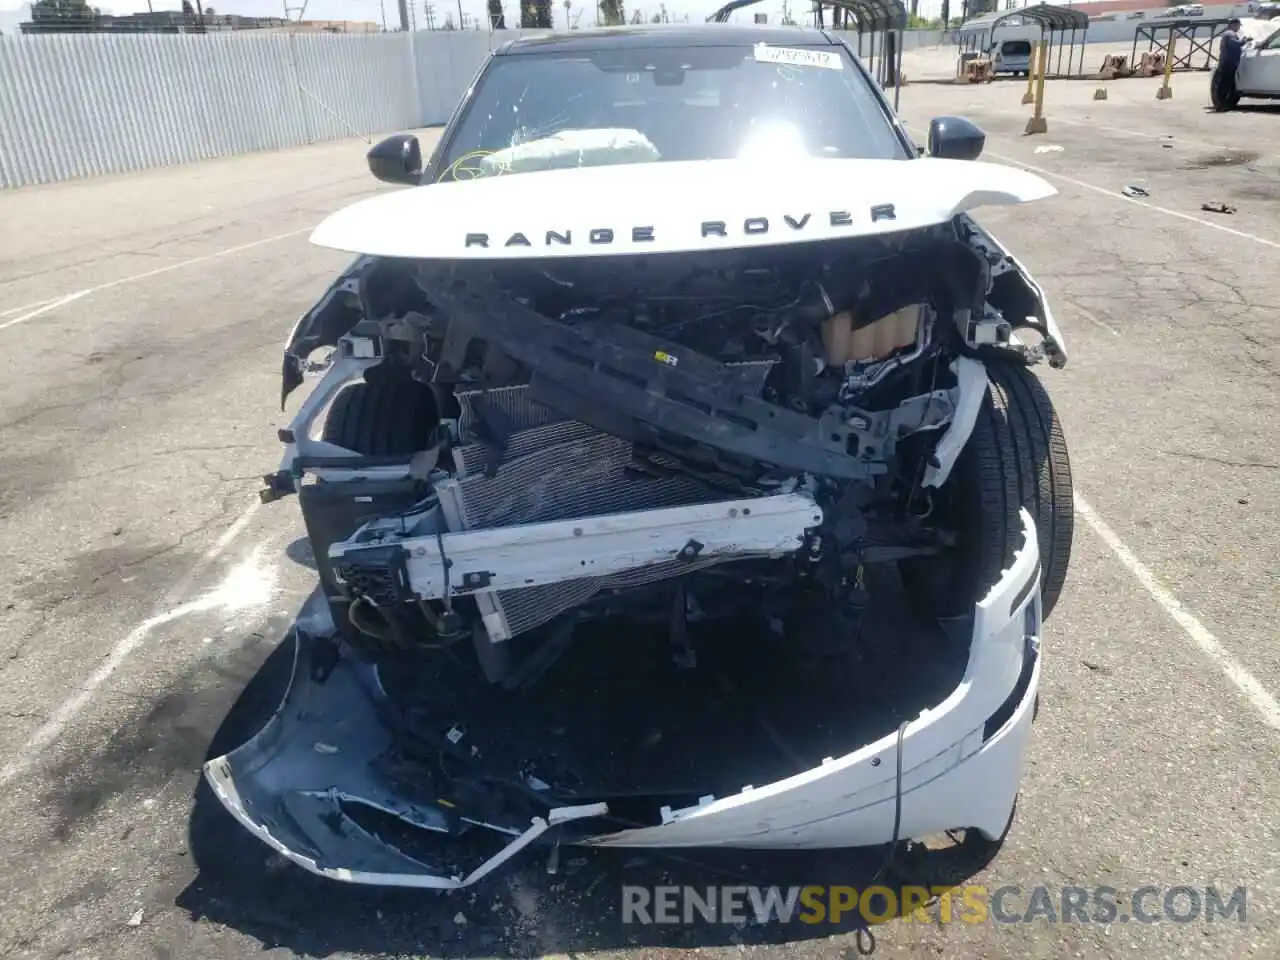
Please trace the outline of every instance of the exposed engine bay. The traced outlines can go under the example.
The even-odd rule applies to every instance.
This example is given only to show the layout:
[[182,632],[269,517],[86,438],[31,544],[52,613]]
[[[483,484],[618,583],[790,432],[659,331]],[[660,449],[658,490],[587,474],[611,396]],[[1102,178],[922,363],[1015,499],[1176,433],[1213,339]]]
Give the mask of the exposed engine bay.
[[[328,587],[353,638],[396,648],[484,633],[478,648],[495,682],[513,683],[508,641],[571,613],[574,624],[605,615],[671,617],[672,600],[657,603],[640,588],[676,579],[700,609],[744,579],[782,606],[800,583],[844,605],[867,566],[938,554],[955,545],[957,531],[932,521],[933,504],[972,425],[973,391],[986,391],[983,357],[1021,363],[1066,360],[1036,291],[985,233],[963,218],[930,229],[810,246],[615,260],[608,270],[582,259],[506,263],[361,260],[297,329],[286,358],[286,392],[301,379],[301,366],[313,348],[337,344],[329,375],[294,429],[284,471],[268,479],[275,491],[299,490],[305,506],[347,494],[334,480],[394,485],[396,508],[356,529],[327,531]],[[370,382],[397,377],[430,387],[413,393],[428,440],[390,455],[340,449],[306,436],[345,379],[360,372]],[[567,535],[588,543],[582,528],[555,525],[643,511],[654,515],[631,534],[647,545],[621,544],[573,570],[539,558]],[[520,526],[524,555],[492,533],[477,554],[465,537]],[[482,550],[512,549],[510,568],[494,569]],[[1039,335],[1031,346],[1013,333],[1029,327]],[[299,483],[309,473],[321,481],[319,492]]]
[[[1036,284],[987,232],[962,215],[939,226],[841,241],[684,255],[496,262],[358,258],[293,330],[284,358],[284,400],[311,373],[322,374],[282,437],[287,453],[262,498],[298,495],[321,584],[298,623],[294,686],[271,727],[205,769],[222,802],[250,829],[306,868],[342,879],[446,888],[468,884],[552,827],[571,842],[629,845],[740,843],[756,829],[731,812],[694,824],[754,785],[829,774],[829,786],[797,806],[778,793],[752,846],[854,845],[890,834],[881,810],[897,806],[892,831],[970,825],[998,837],[1008,815],[1039,666],[1042,517],[1029,515],[1013,479],[995,499],[970,437],[1001,428],[987,394],[1000,369],[1067,362],[1061,336]],[[947,724],[970,731],[951,782],[998,776],[1000,789],[973,792],[955,823],[902,785],[941,759]],[[431,839],[475,829],[506,835],[510,844],[470,874]],[[882,787],[881,757],[897,764],[897,800]],[[745,722],[771,749],[737,749]],[[795,818],[834,803],[818,830]],[[857,790],[877,791],[877,800],[849,807]]]

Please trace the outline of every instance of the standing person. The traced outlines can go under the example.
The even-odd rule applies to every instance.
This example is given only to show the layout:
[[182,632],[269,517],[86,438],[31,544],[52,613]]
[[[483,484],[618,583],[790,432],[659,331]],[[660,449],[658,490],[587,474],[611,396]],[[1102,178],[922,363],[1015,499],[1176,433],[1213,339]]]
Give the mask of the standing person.
[[1227,22],[1227,28],[1221,36],[1219,50],[1218,63],[1211,81],[1211,100],[1216,110],[1220,111],[1230,109],[1238,102],[1236,83],[1236,74],[1245,46],[1252,42],[1251,38],[1240,36],[1241,21],[1237,18],[1233,18]]

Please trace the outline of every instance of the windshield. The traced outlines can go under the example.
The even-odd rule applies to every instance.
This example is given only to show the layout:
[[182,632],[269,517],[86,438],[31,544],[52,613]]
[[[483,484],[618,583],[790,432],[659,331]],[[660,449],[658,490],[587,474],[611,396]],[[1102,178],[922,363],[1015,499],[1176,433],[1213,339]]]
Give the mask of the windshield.
[[436,174],[438,180],[462,180],[562,167],[708,159],[814,157],[895,159],[909,156],[866,79],[843,48],[830,46],[785,48],[758,46],[619,49],[578,53],[500,56],[493,60],[462,116]]
[[1023,40],[1005,41],[1002,48],[1002,55],[1011,57],[1024,56],[1029,56],[1031,52],[1031,45],[1029,41]]

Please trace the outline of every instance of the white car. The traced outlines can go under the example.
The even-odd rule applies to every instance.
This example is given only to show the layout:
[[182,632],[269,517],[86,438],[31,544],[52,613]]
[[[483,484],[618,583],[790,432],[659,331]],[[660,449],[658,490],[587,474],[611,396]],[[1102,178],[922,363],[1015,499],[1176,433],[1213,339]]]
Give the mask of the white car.
[[1236,94],[1230,103],[1220,103],[1215,85],[1211,84],[1211,94],[1215,108],[1230,109],[1238,105],[1241,98],[1258,98],[1271,99],[1280,98],[1280,29],[1270,20],[1251,19],[1242,21],[1241,33],[1254,41],[1243,51],[1236,75]]
[[536,841],[618,847],[822,848],[885,845],[951,828],[997,843],[1011,824],[1041,676],[1041,626],[1063,590],[1072,543],[1071,469],[1060,425],[1033,364],[1066,365],[1065,341],[1035,280],[967,211],[1048,199],[1055,190],[1029,171],[977,161],[985,136],[961,118],[934,119],[924,157],[847,44],[822,30],[714,25],[575,32],[513,41],[489,58],[425,165],[415,136],[391,136],[368,153],[378,178],[409,186],[357,202],[319,224],[311,240],[357,257],[296,326],[285,347],[284,396],[324,369],[282,436],[286,454],[263,499],[297,494],[321,581],[295,622],[293,683],[274,718],[247,743],[205,765],[212,790],[249,831],[305,869],[342,881],[444,889],[472,884]]

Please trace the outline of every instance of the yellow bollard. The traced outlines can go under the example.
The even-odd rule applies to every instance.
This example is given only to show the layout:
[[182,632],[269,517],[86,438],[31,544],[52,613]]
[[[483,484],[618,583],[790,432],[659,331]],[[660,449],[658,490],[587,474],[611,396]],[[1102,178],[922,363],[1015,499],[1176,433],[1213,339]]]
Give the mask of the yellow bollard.
[[1042,45],[1040,49],[1039,66],[1036,76],[1035,108],[1033,117],[1029,119],[1024,135],[1047,133],[1047,124],[1043,116],[1045,77],[1047,69],[1047,47]]
[[1034,86],[1036,71],[1037,56],[1041,45],[1041,41],[1037,41],[1032,43],[1032,49],[1029,61],[1028,79],[1027,88],[1022,98],[1021,103],[1027,105],[1034,102]]
[[1170,83],[1173,66],[1176,41],[1171,27],[1166,53],[1162,86],[1157,90],[1156,99],[1163,100],[1171,98],[1172,94]]

